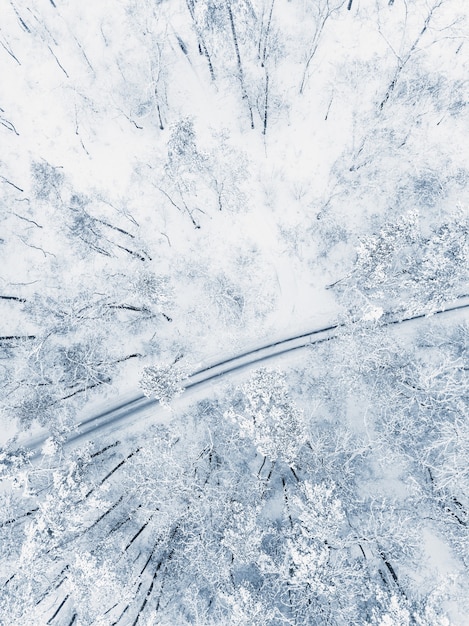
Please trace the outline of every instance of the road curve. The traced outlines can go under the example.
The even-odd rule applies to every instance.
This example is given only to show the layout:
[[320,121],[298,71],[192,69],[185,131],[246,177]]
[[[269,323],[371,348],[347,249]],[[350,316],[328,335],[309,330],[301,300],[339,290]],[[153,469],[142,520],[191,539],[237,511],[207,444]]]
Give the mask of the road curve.
[[[183,388],[187,392],[216,379],[241,370],[256,367],[285,354],[331,340],[339,335],[340,331],[347,326],[342,323],[338,323],[271,343],[200,368],[189,375]],[[74,432],[70,435],[64,444],[69,445],[84,440],[124,421],[151,407],[159,405],[158,401],[139,394],[125,402],[84,420],[78,423]],[[459,304],[446,307],[429,314],[421,314],[400,319],[383,316],[380,326],[389,326],[418,320],[427,317],[446,314],[460,310],[469,309],[469,297],[461,298]],[[32,454],[31,459],[41,456],[41,449],[47,437],[43,436],[29,442],[24,447],[30,450]]]

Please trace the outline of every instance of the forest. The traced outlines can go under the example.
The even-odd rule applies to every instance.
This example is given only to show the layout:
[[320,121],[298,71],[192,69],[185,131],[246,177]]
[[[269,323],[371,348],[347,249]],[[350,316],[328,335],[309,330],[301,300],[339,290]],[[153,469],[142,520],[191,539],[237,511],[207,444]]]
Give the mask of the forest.
[[67,0],[0,0],[0,626],[466,626],[469,613],[469,407],[468,12],[463,0],[121,0],[84,3]]

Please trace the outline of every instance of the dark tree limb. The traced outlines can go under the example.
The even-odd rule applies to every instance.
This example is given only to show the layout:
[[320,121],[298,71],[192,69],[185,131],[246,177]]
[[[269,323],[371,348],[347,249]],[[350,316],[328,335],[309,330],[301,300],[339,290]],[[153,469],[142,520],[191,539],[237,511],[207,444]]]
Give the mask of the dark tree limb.
[[268,118],[268,106],[269,84],[269,76],[266,68],[265,71],[265,94],[264,109],[263,132],[264,137],[266,134]]
[[[203,35],[198,26],[195,14],[195,8],[193,0],[186,0],[186,4],[192,19],[193,27],[197,37],[199,53],[200,54],[205,56],[209,69],[211,80],[215,82],[215,75],[213,66],[210,55],[207,48]],[[163,129],[161,121],[161,115],[160,118],[160,128]]]
[[230,0],[227,0],[226,4],[235,51],[236,55],[238,70],[238,74],[240,82],[243,100],[245,100],[247,104],[249,110],[251,126],[251,129],[254,129],[254,122],[252,108],[250,104],[245,84],[244,73],[242,65],[235,24],[231,6]]
[[131,539],[126,546],[124,550],[125,551],[129,550],[128,549],[132,544],[140,535],[145,529],[147,527],[153,516],[152,514],[148,519],[140,528],[137,532]]
[[18,59],[14,54],[10,48],[2,41],[0,41],[0,44],[6,51],[18,64],[19,65],[21,65],[20,61]]
[[6,300],[15,301],[23,303],[27,302],[26,301],[26,299],[14,296],[8,296],[0,295],[0,299]]
[[0,528],[6,526],[10,525],[24,518],[31,516],[31,515],[39,510],[39,507],[35,507],[35,508],[15,518],[12,518],[0,523]]
[[[119,469],[131,458],[140,451],[140,448],[137,448],[128,455],[123,459],[111,470],[104,476],[98,484],[98,487],[102,486],[115,472]],[[89,497],[97,487],[94,487],[85,494],[85,499]]]
[[117,446],[120,445],[121,442],[119,440],[114,443],[106,446],[102,449],[92,454],[91,453],[91,458],[94,458],[102,454],[108,450]]
[[123,501],[125,495],[121,495],[119,499],[108,509],[100,516],[95,520],[92,525],[87,528],[84,532],[87,532],[93,528],[108,515]]
[[59,605],[55,612],[47,622],[47,625],[51,624],[62,608],[70,596],[67,594]]

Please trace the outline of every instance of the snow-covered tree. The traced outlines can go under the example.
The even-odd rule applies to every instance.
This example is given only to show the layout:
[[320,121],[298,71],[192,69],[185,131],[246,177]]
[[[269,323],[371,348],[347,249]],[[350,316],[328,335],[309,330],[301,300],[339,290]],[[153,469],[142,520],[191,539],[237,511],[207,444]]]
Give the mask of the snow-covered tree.
[[228,609],[230,626],[243,626],[248,623],[254,626],[266,626],[275,623],[276,618],[279,619],[279,611],[265,602],[262,597],[259,597],[255,590],[247,584],[237,588],[234,594],[223,593],[222,598],[226,604]]
[[159,310],[166,310],[166,307],[170,306],[172,293],[170,282],[168,276],[159,276],[148,271],[139,271],[131,279],[131,286],[134,294],[145,306],[154,306]]
[[183,393],[184,389],[184,385],[187,375],[184,369],[175,364],[165,365],[161,364],[159,365],[149,366],[143,369],[142,376],[139,384],[144,394],[148,397],[154,398],[160,402],[163,406],[169,406],[172,401]]
[[243,437],[248,437],[254,444],[260,453],[272,461],[281,460],[293,467],[300,446],[303,442],[303,414],[290,397],[288,385],[285,374],[277,370],[262,368],[255,372],[241,389],[243,395],[241,411],[236,407],[230,409],[227,413],[227,417],[235,421],[238,425]]
[[363,237],[357,249],[357,259],[350,275],[336,284],[344,302],[350,306],[355,315],[368,315],[378,307],[392,314],[404,317],[425,312],[430,313],[461,296],[466,295],[469,282],[469,219],[460,211],[447,216],[444,221],[426,223],[415,211],[405,215],[397,222],[386,223],[377,234]]

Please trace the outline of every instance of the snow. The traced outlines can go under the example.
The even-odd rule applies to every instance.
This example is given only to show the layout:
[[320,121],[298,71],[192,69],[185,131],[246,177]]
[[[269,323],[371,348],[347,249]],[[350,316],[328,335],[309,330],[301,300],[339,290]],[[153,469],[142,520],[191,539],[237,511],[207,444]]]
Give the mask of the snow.
[[[1,293],[20,300],[0,300],[1,336],[35,336],[1,343],[1,447],[8,453],[23,445],[42,449],[40,460],[14,471],[30,472],[41,506],[51,494],[50,466],[66,474],[70,463],[85,463],[88,453],[120,438],[123,455],[153,439],[154,432],[178,432],[185,441],[178,460],[189,477],[195,443],[213,451],[219,439],[236,437],[223,416],[244,410],[239,421],[252,436],[242,443],[225,475],[251,481],[260,465],[250,413],[241,399],[255,368],[249,355],[236,362],[244,366],[189,390],[165,409],[149,406],[135,414],[123,407],[139,395],[142,372],[177,363],[188,372],[338,323],[342,325],[336,339],[290,352],[261,364],[281,366],[319,456],[314,460],[303,445],[304,477],[337,481],[345,509],[372,535],[368,502],[383,502],[384,541],[400,577],[411,580],[409,596],[430,600],[435,589],[429,571],[440,580],[459,574],[464,586],[462,529],[446,538],[444,516],[422,525],[422,550],[406,562],[398,550],[412,529],[402,523],[395,544],[389,529],[415,496],[421,515],[437,515],[432,507],[452,493],[431,493],[422,469],[439,445],[427,450],[418,430],[410,448],[423,456],[413,460],[398,429],[409,427],[411,415],[436,420],[425,436],[438,432],[444,411],[428,417],[431,389],[417,389],[420,372],[441,385],[455,344],[462,364],[466,345],[461,337],[427,350],[422,346],[420,327],[437,328],[443,316],[387,327],[397,300],[422,253],[422,240],[443,224],[461,224],[460,249],[435,246],[434,275],[453,300],[453,276],[468,276],[463,260],[451,271],[452,255],[463,251],[469,165],[467,146],[466,10],[458,1],[404,3],[354,0],[350,6],[334,0],[231,1],[244,75],[240,76],[226,3],[122,0],[95,3],[3,1],[0,35],[0,144]],[[391,250],[379,284],[367,289],[355,262],[366,237],[399,228],[413,211],[420,212],[421,246]],[[272,490],[250,521],[261,535],[268,520],[283,529],[287,507],[279,467],[273,469]],[[62,449],[60,440],[79,423],[113,409],[127,417],[94,433],[87,449],[83,440]],[[70,593],[78,598],[86,592],[84,578],[100,578],[100,562],[75,555]],[[426,313],[452,304],[423,284],[414,302],[398,303]],[[13,488],[14,469],[5,469],[5,511],[27,508]],[[238,599],[227,595],[224,604],[243,616],[256,602],[241,584]],[[455,584],[441,602],[454,624],[464,624]],[[454,386],[465,384],[462,366],[445,392],[449,415],[466,405],[453,399]],[[208,433],[196,424],[199,408],[208,402],[214,405]],[[467,319],[466,308],[443,315],[448,332]],[[167,290],[158,302],[145,289],[144,272]],[[44,531],[31,520],[15,549],[34,550],[24,537]],[[193,130],[193,145],[177,137],[182,121]],[[201,45],[208,47],[216,80],[212,80]],[[100,481],[98,460],[83,480]],[[106,593],[117,593],[118,582],[110,571]],[[394,597],[390,602],[397,615],[410,613]],[[263,134],[267,74],[269,79],[267,128]],[[15,556],[13,547],[2,565],[8,573]],[[368,548],[378,570],[383,571],[376,549]],[[388,623],[391,614],[381,613],[373,623]],[[117,502],[120,478],[109,489]],[[461,443],[451,445],[462,458]],[[199,25],[194,30],[190,6]]]

